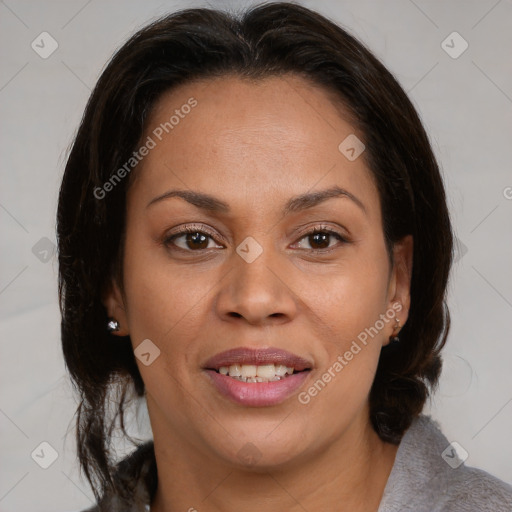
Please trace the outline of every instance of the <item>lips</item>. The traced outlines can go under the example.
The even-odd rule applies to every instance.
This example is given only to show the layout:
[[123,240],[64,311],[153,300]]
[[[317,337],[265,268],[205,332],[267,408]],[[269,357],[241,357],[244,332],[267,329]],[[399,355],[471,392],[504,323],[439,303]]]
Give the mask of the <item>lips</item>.
[[240,365],[282,365],[291,368],[296,372],[312,369],[312,363],[301,357],[284,350],[274,348],[262,349],[236,348],[218,354],[209,359],[203,366],[205,369],[209,369],[217,371],[222,367],[228,367],[235,364]]
[[283,350],[274,348],[262,349],[237,348],[220,353],[209,359],[203,366],[204,373],[220,394],[232,401],[244,406],[257,407],[266,407],[280,404],[296,392],[308,377],[313,366],[311,362],[299,356]]

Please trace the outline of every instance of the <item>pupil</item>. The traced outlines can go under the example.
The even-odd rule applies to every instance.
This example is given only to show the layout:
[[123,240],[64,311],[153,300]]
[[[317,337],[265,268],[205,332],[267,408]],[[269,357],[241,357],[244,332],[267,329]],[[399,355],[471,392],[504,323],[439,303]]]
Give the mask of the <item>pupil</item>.
[[311,236],[314,241],[312,244],[310,239],[310,245],[319,244],[323,246],[319,248],[323,248],[328,247],[329,243],[328,242],[328,237],[331,236],[327,233],[316,233],[312,235]]
[[[190,248],[207,248],[200,245],[204,244],[205,240],[207,243],[207,237],[199,232],[194,232],[196,233],[191,233],[187,235],[187,243],[192,242],[191,246],[189,245]],[[208,245],[206,242],[206,246]]]

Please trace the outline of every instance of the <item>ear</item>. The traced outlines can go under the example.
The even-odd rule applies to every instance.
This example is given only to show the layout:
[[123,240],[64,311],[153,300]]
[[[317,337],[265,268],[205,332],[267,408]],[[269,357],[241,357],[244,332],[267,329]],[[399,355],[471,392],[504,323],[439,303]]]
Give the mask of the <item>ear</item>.
[[[397,335],[399,330],[403,327],[407,320],[410,307],[410,290],[413,260],[413,239],[412,235],[407,235],[394,245],[393,250],[393,263],[388,290],[388,309],[395,311],[395,317],[399,322],[399,328],[397,331],[395,320],[390,325],[390,336]],[[389,336],[384,345],[388,344]]]
[[103,303],[107,311],[108,317],[112,318],[118,322],[120,326],[119,331],[113,331],[111,334],[118,336],[125,336],[129,335],[129,331],[128,326],[126,310],[123,297],[118,285],[113,279],[107,287],[105,292],[103,295]]

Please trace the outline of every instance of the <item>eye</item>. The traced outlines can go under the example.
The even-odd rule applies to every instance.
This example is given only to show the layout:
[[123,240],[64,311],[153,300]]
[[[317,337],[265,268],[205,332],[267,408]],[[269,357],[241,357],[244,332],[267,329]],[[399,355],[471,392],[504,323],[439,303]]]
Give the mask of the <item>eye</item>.
[[[188,252],[199,252],[210,249],[224,247],[215,244],[215,236],[203,227],[189,226],[185,226],[182,230],[167,237],[162,241],[166,247],[175,248]],[[314,252],[325,252],[334,248],[331,244],[333,238],[337,239],[340,243],[338,245],[344,244],[349,242],[342,234],[326,226],[318,226],[303,235],[296,244],[302,249]],[[302,247],[301,240],[305,240],[309,247]]]
[[216,245],[211,246],[210,243],[214,241],[212,234],[204,230],[204,228],[199,229],[193,226],[187,226],[179,232],[165,238],[163,242],[166,247],[174,246],[185,251],[194,252],[214,248],[216,247],[223,248]]
[[297,243],[301,243],[302,240],[306,240],[310,247],[305,247],[305,250],[315,251],[325,251],[333,248],[330,243],[334,237],[336,239],[342,244],[348,243],[348,240],[344,236],[330,228],[323,226],[318,226],[306,233]]

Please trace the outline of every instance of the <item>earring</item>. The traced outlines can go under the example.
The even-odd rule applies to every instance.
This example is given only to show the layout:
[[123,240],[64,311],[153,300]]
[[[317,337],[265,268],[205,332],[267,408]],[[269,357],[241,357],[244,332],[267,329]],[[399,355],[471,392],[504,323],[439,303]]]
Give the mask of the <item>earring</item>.
[[116,320],[114,318],[110,318],[108,321],[107,326],[107,330],[110,332],[116,332],[120,330],[120,323]]
[[392,335],[390,338],[390,345],[395,345],[399,343],[400,341],[398,334],[400,330],[400,322],[398,318],[395,318],[396,323],[395,324],[393,333],[394,332],[396,331],[396,334]]

